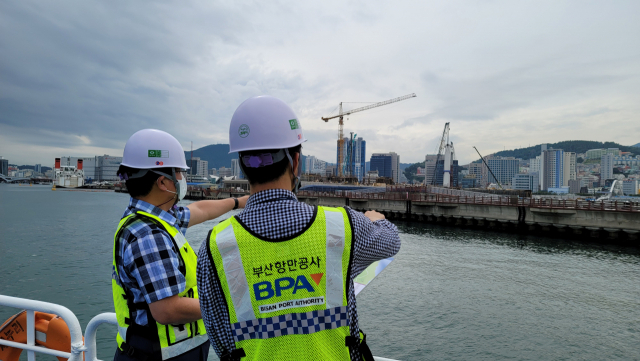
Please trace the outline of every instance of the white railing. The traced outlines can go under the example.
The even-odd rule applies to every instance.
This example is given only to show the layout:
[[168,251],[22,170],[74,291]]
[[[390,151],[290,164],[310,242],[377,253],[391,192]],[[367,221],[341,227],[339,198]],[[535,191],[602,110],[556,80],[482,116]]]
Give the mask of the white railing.
[[[27,344],[0,339],[0,345],[12,347],[27,350],[28,356],[28,361],[35,361],[35,353],[37,352],[51,355],[59,357],[67,358],[71,361],[82,361],[82,353],[85,352],[85,361],[97,361],[96,354],[96,334],[97,328],[100,324],[107,323],[117,325],[117,321],[115,313],[103,313],[98,315],[91,319],[86,329],[84,343],[80,324],[74,313],[64,306],[46,302],[0,295],[0,306],[12,307],[26,310],[27,318]],[[66,352],[49,349],[44,347],[36,346],[35,341],[35,311],[55,314],[61,317],[65,322],[70,332],[71,343],[70,352]]]
[[[14,307],[20,309],[25,309],[27,313],[27,344],[0,339],[0,345],[23,349],[28,351],[28,361],[35,361],[35,353],[37,352],[65,358],[69,361],[82,361],[82,353],[85,353],[84,361],[100,361],[97,359],[96,334],[98,326],[105,323],[117,325],[117,321],[115,313],[102,313],[92,318],[86,326],[84,342],[79,322],[74,313],[64,306],[46,302],[0,295],[0,306]],[[65,322],[69,328],[71,339],[71,353],[46,348],[35,345],[35,311],[55,314],[61,317]],[[374,357],[375,361],[398,361],[390,359],[378,357]]]

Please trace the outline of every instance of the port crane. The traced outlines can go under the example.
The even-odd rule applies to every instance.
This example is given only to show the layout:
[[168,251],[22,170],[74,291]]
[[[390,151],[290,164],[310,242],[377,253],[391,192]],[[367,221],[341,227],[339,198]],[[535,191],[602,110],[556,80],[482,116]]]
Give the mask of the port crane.
[[372,104],[362,107],[347,111],[343,111],[343,102],[339,102],[339,111],[338,115],[325,117],[320,118],[326,122],[332,119],[339,118],[338,148],[338,163],[337,165],[338,177],[343,177],[345,172],[344,157],[344,138],[343,127],[344,123],[343,118],[354,113],[394,103],[416,97],[415,93],[407,95],[384,101]]
[[488,165],[484,158],[475,146],[473,146],[473,147],[481,158],[481,159],[493,177],[496,181],[501,190],[504,189],[498,179],[494,174],[491,169]]
[[[439,159],[440,161],[441,156],[444,156],[443,169],[444,172],[443,177],[443,187],[448,188],[451,186],[451,163],[452,159],[455,159],[455,151],[453,146],[453,142],[449,142],[449,138],[450,122],[445,123],[445,124],[440,144],[438,150],[433,172],[431,184],[435,186]],[[427,161],[425,158],[425,184],[427,184]]]

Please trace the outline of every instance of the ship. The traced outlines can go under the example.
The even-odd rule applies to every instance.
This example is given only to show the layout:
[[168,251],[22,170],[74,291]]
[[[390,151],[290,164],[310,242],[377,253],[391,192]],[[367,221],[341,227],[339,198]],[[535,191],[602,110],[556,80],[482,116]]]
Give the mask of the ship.
[[61,165],[60,158],[55,158],[55,170],[53,182],[54,188],[78,188],[84,186],[84,181],[83,160],[79,158],[76,166],[68,165]]

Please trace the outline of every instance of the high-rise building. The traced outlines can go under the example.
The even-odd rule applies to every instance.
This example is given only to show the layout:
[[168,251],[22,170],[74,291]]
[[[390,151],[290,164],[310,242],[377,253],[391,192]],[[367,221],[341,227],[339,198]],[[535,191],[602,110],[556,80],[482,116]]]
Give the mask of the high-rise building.
[[576,152],[564,152],[563,173],[563,186],[568,186],[568,182],[571,180],[576,180]]
[[34,169],[35,172],[38,173],[42,173],[42,168],[41,164],[35,164]]
[[239,159],[237,158],[231,160],[231,163],[232,175],[237,177],[239,179],[244,179],[244,176],[240,166]]
[[122,161],[122,157],[115,157],[107,155],[101,156],[95,156],[95,174],[96,180],[101,182],[106,181],[120,181],[119,177],[116,173]]
[[600,172],[600,185],[604,185],[606,180],[613,179],[613,177],[614,155],[610,154],[606,154],[601,156]]
[[310,155],[305,157],[305,161],[304,168],[306,174],[316,174],[321,176],[325,176],[327,163],[321,160],[314,156]]
[[541,171],[541,156],[538,156],[535,158],[530,159],[529,164],[529,172],[538,172],[540,175]]
[[580,186],[581,181],[576,179],[574,180],[569,180],[568,183],[569,189],[569,193],[571,193],[575,194],[580,192],[581,184]]
[[399,183],[400,179],[400,156],[394,152],[388,153],[376,153],[372,154],[370,164],[370,170],[373,171],[377,170],[380,177],[384,177],[391,178],[395,183]]
[[541,156],[541,161],[540,165],[541,171],[541,190],[546,191],[550,188],[558,188],[563,186],[564,182],[564,151],[555,149],[544,150]]
[[482,186],[486,185],[486,181],[484,181],[483,172],[483,168],[485,168],[484,163],[480,162],[481,163],[470,163],[469,166],[469,176],[474,175],[476,180],[475,182],[475,186]]
[[491,171],[489,174],[489,183],[496,183],[498,182],[503,185],[510,185],[513,180],[514,176],[519,173],[519,160],[512,157],[506,158],[498,157],[487,159],[487,163]]
[[188,166],[190,167],[189,174],[201,176],[205,176],[206,177],[208,173],[208,161],[202,160],[198,157],[194,157],[186,160]]
[[231,168],[227,168],[223,166],[218,169],[218,176],[221,177],[228,177],[233,176],[233,171]]
[[377,171],[380,178],[381,177],[392,178],[393,175],[392,170],[392,164],[391,155],[387,153],[373,153],[370,159],[370,171]]
[[[361,137],[351,140],[346,137],[343,140],[344,176],[349,175],[358,178],[358,182],[361,182],[366,172],[366,141]],[[338,141],[336,161],[340,157],[339,147],[339,143]]]
[[530,190],[536,193],[539,181],[538,180],[538,175],[537,171],[532,173],[524,173],[516,174],[513,178],[511,184],[513,189],[518,190]]
[[4,157],[0,156],[0,174],[1,174],[5,176],[9,176],[8,163],[8,159],[4,159]]
[[640,181],[637,179],[624,179],[622,183],[622,187],[624,195],[636,195],[640,194]]
[[400,172],[401,174],[400,167],[400,157],[397,153],[393,152],[390,152],[391,158],[392,178],[396,184],[400,182]]

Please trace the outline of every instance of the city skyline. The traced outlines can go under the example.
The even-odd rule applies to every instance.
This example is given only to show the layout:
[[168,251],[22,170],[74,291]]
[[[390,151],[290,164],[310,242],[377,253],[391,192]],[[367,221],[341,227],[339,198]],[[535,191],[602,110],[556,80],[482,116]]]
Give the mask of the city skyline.
[[[367,153],[395,151],[411,164],[436,151],[445,121],[451,123],[451,137],[461,164],[476,159],[472,145],[487,153],[568,139],[613,140],[625,145],[638,144],[640,98],[640,47],[636,45],[640,26],[634,17],[640,10],[640,3],[632,1],[600,3],[538,1],[524,2],[436,2],[300,3],[253,6],[193,1],[183,4],[128,3],[100,6],[68,0],[34,3],[13,0],[0,3],[0,19],[9,31],[1,32],[0,79],[0,154],[18,164],[49,164],[48,154],[87,156],[108,154],[119,157],[129,136],[141,128],[158,128],[173,134],[187,150],[192,140],[195,147],[227,142],[229,121],[236,107],[248,97],[267,93],[285,100],[296,111],[308,142],[304,144],[305,152],[333,160],[338,122],[323,123],[319,117],[330,115],[340,102],[376,102],[415,92],[417,98],[346,117],[345,132],[355,131],[367,141]],[[345,103],[345,110],[362,105]]]

